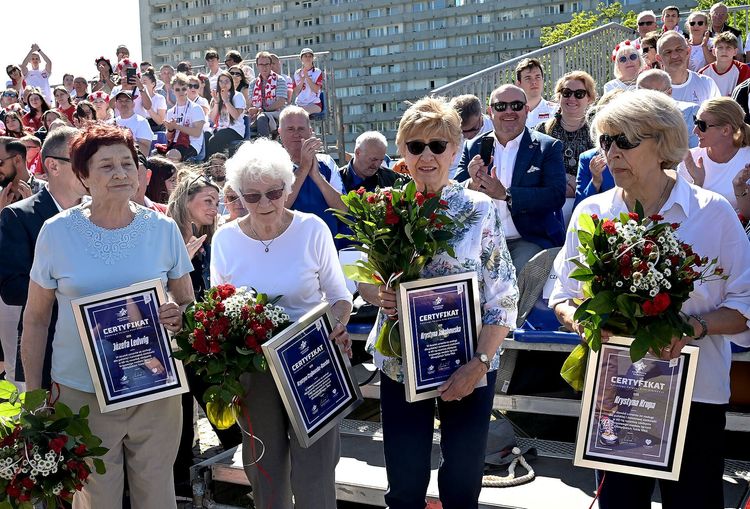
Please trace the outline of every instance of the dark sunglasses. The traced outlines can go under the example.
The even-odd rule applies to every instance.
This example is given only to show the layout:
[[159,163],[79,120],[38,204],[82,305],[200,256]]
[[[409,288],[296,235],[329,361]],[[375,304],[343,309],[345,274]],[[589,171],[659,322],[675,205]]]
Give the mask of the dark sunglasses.
[[627,62],[628,59],[632,61],[636,61],[639,57],[637,53],[632,53],[628,56],[623,55],[618,58],[619,63],[623,63]]
[[189,84],[188,87],[190,89],[198,89],[200,88],[200,84]]
[[240,77],[244,75],[240,72],[231,72],[229,73],[231,76],[235,76]]
[[695,125],[697,126],[700,131],[704,133],[706,132],[708,128],[713,127],[717,127],[721,125],[719,124],[708,124],[705,120],[701,120],[699,119],[695,116],[693,116],[693,120]]
[[71,161],[71,159],[69,158],[51,155],[48,155],[47,157],[52,159],[70,163]]
[[642,21],[637,23],[639,27],[644,26],[649,26],[655,24],[655,22],[653,21]]
[[13,92],[6,91],[2,93],[3,98],[4,97],[13,97],[17,98],[18,96],[18,94]]
[[429,147],[430,151],[434,154],[438,155],[444,153],[447,147],[448,142],[441,140],[434,140],[427,143],[420,141],[414,141],[406,142],[407,148],[412,155],[419,155],[423,153],[426,147]]
[[497,112],[504,112],[509,106],[512,111],[517,112],[522,110],[526,103],[522,101],[510,101],[512,102],[498,101],[500,102],[491,103],[490,107]]
[[587,91],[584,89],[572,90],[568,88],[564,88],[560,91],[563,98],[569,98],[573,96],[577,99],[582,99],[588,95]]
[[284,191],[284,186],[282,188],[265,192],[266,193],[243,193],[242,196],[247,204],[252,204],[258,203],[263,195],[270,201],[275,201],[281,198]]
[[188,88],[186,87],[173,87],[173,91],[178,92],[186,92]]
[[692,26],[696,26],[695,25],[699,26],[703,26],[704,25],[704,21],[692,21],[688,23],[690,24],[688,25]]
[[599,140],[599,144],[606,154],[609,150],[614,142],[618,148],[622,150],[630,150],[640,146],[640,141],[634,142],[629,141],[625,135],[622,133],[614,136],[612,136],[605,134],[600,135]]

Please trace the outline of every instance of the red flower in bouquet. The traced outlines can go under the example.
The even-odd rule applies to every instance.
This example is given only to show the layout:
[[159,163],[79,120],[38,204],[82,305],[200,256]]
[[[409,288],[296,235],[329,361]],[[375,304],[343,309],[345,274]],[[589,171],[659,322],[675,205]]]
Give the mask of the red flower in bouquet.
[[178,349],[173,356],[192,366],[210,385],[203,395],[204,400],[212,406],[208,416],[212,422],[222,429],[230,426],[233,422],[232,407],[245,394],[239,380],[241,374],[251,371],[264,371],[268,368],[260,346],[289,324],[289,317],[282,308],[276,305],[278,298],[271,300],[266,295],[242,288],[236,288],[230,284],[224,284],[208,289],[203,300],[189,307],[185,314],[185,328],[175,335]]
[[[345,212],[331,209],[332,213],[351,229],[352,234],[336,236],[353,241],[356,248],[367,255],[367,259],[358,261],[355,265],[345,266],[343,271],[352,280],[374,284],[382,284],[392,289],[400,282],[416,280],[427,262],[438,252],[445,251],[453,255],[449,242],[458,224],[446,214],[447,203],[434,194],[418,191],[415,182],[398,180],[393,188],[368,192],[351,192],[342,198],[347,207]],[[387,320],[380,333],[374,347],[386,356],[400,357],[400,341],[395,321]]]
[[[579,218],[578,235],[580,256],[571,260],[577,267],[569,277],[581,281],[584,298],[573,318],[582,325],[587,346],[597,352],[601,345],[601,330],[606,329],[616,334],[631,336],[635,338],[630,347],[631,358],[634,362],[642,358],[649,350],[658,351],[671,344],[672,338],[692,334],[692,327],[686,323],[680,313],[681,308],[698,282],[727,277],[714,260],[696,255],[690,245],[679,240],[675,232],[679,224],[661,222],[664,218],[657,214],[643,220],[642,206],[637,202],[636,212],[624,213],[613,219],[584,214]],[[574,350],[564,364],[561,374],[575,389],[580,389],[587,350],[584,344]]]

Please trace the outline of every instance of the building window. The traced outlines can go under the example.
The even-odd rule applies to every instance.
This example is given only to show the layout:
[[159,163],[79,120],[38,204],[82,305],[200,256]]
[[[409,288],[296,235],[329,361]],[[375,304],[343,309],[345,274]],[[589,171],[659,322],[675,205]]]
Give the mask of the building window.
[[243,9],[245,10],[241,10],[237,11],[236,15],[237,19],[244,19],[249,18],[249,15],[250,13],[248,9]]
[[307,27],[312,27],[313,25],[313,19],[311,18],[307,18],[302,20],[302,26]]
[[512,41],[514,37],[513,36],[513,32],[506,31],[508,32],[502,32],[502,41]]
[[534,16],[534,10],[530,8],[526,9],[521,9],[520,12],[520,17],[523,18],[530,18]]
[[430,49],[443,49],[447,47],[447,40],[443,38],[441,39],[434,39],[429,41],[429,45]]
[[367,15],[368,18],[374,18],[383,16],[383,12],[381,9],[377,8],[378,9],[372,9],[368,10]]
[[224,30],[223,33],[223,37],[226,38],[231,38],[232,36],[232,30]]
[[250,35],[250,31],[249,27],[243,27],[237,29],[236,34],[238,36],[246,36]]
[[272,13],[273,13],[277,14],[282,12],[283,10],[283,5],[281,4],[274,4],[272,7]]
[[509,21],[513,19],[513,17],[512,12],[507,12],[500,15],[500,20],[503,21]]
[[364,50],[361,48],[357,48],[355,49],[351,49],[347,51],[348,58],[351,59],[355,59],[364,57]]
[[359,11],[352,11],[354,12],[349,12],[347,16],[349,22],[350,21],[355,21],[359,20],[361,16]]
[[570,5],[570,12],[580,12],[582,9],[581,2],[572,2]]
[[545,15],[557,14],[559,13],[558,9],[558,5],[554,4],[552,5],[545,5],[544,10]]
[[521,38],[524,39],[534,39],[535,37],[535,31],[532,29],[523,29],[521,33]]
[[331,15],[331,23],[336,24],[341,23],[342,21],[342,15],[340,14],[335,14]]
[[426,6],[425,2],[417,2],[412,5],[412,12],[423,12],[427,9]]
[[387,50],[387,46],[377,46],[369,48],[369,56],[384,56],[388,54]]

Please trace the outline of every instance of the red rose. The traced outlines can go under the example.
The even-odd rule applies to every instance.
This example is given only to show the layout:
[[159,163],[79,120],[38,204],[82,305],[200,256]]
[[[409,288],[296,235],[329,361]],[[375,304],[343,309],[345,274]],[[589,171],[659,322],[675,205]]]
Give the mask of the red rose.
[[400,216],[393,211],[393,209],[388,209],[386,212],[385,219],[385,223],[389,225],[394,225],[398,224],[400,220]]
[[61,490],[61,491],[59,496],[65,500],[69,500],[68,501],[72,500],[73,494],[68,491],[65,489]]
[[259,344],[255,337],[252,335],[248,334],[245,338],[245,344],[248,348],[252,349],[256,349],[257,348]]
[[670,225],[673,230],[676,229],[678,229],[680,227],[680,223],[671,223]]
[[639,220],[639,216],[637,213],[633,212],[629,212],[628,215],[629,218],[633,220],[637,221]]
[[632,276],[632,269],[628,266],[623,266],[620,271],[623,278],[628,279]]
[[196,336],[192,344],[193,348],[198,352],[202,354],[209,354],[209,349],[208,345],[206,341],[205,334],[200,336]]
[[205,313],[201,310],[199,310],[195,312],[194,317],[196,321],[201,322],[205,319]]
[[366,197],[366,202],[371,204],[376,203],[377,200],[375,195],[371,194]]
[[66,435],[62,435],[49,441],[49,445],[50,449],[54,451],[55,453],[59,454],[64,447],[68,440],[68,438]]
[[73,452],[77,455],[82,456],[86,454],[87,450],[87,449],[86,445],[82,443],[77,446],[73,449]]
[[209,353],[213,354],[217,354],[221,352],[221,348],[220,344],[216,341],[213,341],[209,342],[208,347]]
[[30,490],[34,488],[35,486],[35,482],[31,479],[28,477],[26,477],[21,480],[21,484],[25,489]]
[[606,233],[612,235],[616,234],[616,228],[614,222],[608,219],[606,219],[602,224],[602,230]]
[[656,309],[658,313],[660,313],[668,309],[671,303],[671,299],[669,294],[663,292],[656,295],[653,300]]
[[658,214],[654,214],[650,216],[649,215],[649,219],[653,221],[653,222],[657,222],[663,220],[664,218],[664,217]]
[[415,195],[415,200],[418,206],[422,206],[423,205],[425,201],[425,197],[424,196],[421,192],[417,192]]
[[259,314],[264,312],[264,306],[260,304],[256,304],[254,307],[254,309],[255,313]]
[[77,473],[79,480],[84,481],[88,478],[89,474],[89,470],[83,465],[82,464],[79,468]]
[[215,338],[222,334],[223,330],[223,329],[220,322],[216,321],[211,325],[210,330],[210,335]]
[[436,197],[436,195],[437,194],[428,192],[425,196],[426,199],[431,199]]
[[6,487],[6,493],[9,497],[14,498],[18,498],[21,494],[21,489],[16,486],[12,484],[8,484]]
[[360,196],[364,195],[366,191],[364,187],[360,187],[360,188],[356,190],[356,193]]
[[642,308],[645,315],[650,316],[656,315],[657,313],[655,306],[652,301],[648,300],[649,301],[646,301],[642,304]]
[[439,204],[444,208],[446,208],[448,206],[448,202],[445,200],[441,200],[443,199],[439,200]]
[[597,214],[591,214],[591,219],[595,221],[599,219]]
[[219,295],[221,299],[225,299],[235,294],[235,288],[233,285],[229,284],[225,284],[223,285],[219,285],[217,288],[219,292]]
[[214,318],[215,316],[215,312],[212,310],[210,310],[206,312],[206,316],[209,320]]
[[624,267],[626,266],[628,267],[630,266],[632,262],[632,257],[628,254],[626,254],[621,257],[620,261],[620,265]]
[[220,313],[225,311],[225,307],[223,303],[221,302],[217,302],[214,308],[214,312],[216,313]]
[[78,469],[78,462],[75,460],[71,460],[73,459],[66,461],[66,466],[70,471],[74,471]]

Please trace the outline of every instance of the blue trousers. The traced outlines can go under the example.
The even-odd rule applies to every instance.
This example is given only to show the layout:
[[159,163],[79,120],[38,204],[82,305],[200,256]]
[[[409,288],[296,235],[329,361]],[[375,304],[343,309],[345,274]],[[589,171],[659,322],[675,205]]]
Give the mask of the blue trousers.
[[481,485],[490,414],[492,409],[496,372],[487,373],[487,386],[475,389],[473,393],[459,401],[445,402],[438,398],[412,403],[406,402],[404,385],[381,374],[381,411],[386,469],[389,488],[384,500],[390,509],[424,509],[426,494],[430,477],[430,463],[435,412],[436,404],[441,425],[441,459],[438,474],[438,486],[443,509],[468,509],[477,508]]
[[[723,496],[724,447],[723,432],[726,422],[726,405],[699,403],[693,402],[690,411],[679,481],[658,480],[664,509],[694,508],[707,509],[721,509],[725,507]],[[656,479],[613,472],[606,472],[599,499],[599,509],[650,509]],[[596,475],[598,486],[604,472],[597,470]]]

